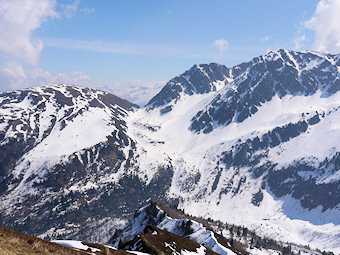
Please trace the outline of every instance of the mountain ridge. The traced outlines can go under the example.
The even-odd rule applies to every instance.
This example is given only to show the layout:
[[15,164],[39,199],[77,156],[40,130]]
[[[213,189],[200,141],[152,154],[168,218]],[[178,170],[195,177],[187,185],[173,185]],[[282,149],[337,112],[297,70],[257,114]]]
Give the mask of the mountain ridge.
[[[45,103],[55,109],[55,123],[45,107],[40,112],[39,120],[49,120],[44,129],[32,141],[33,151],[37,154],[14,155],[9,168],[1,168],[4,177],[1,181],[2,201],[0,207],[1,223],[22,230],[28,229],[31,222],[37,222],[36,214],[44,225],[36,227],[32,231],[47,238],[80,236],[83,241],[98,220],[103,221],[104,228],[114,229],[126,223],[120,219],[130,215],[149,197],[175,204],[189,214],[244,226],[268,236],[276,236],[279,240],[335,250],[339,247],[340,225],[338,217],[340,199],[338,190],[340,186],[339,163],[340,149],[336,142],[340,136],[339,128],[340,114],[339,56],[307,52],[303,53],[281,50],[277,50],[231,68],[216,64],[196,65],[183,74],[173,79],[143,108],[137,109],[129,103],[125,109],[115,104],[114,97],[108,97],[106,103],[95,95],[105,92],[79,92],[77,101],[67,99],[68,91],[53,92]],[[1,97],[0,119],[6,118],[6,124],[1,126],[0,137],[3,151],[16,151],[21,148],[30,148],[29,143],[13,141],[11,145],[4,139],[13,138],[27,129],[19,120],[20,116],[29,116],[22,108],[28,105],[33,109],[42,103],[42,98],[27,102],[27,94],[19,92],[12,97],[23,98],[18,102],[5,96]],[[90,141],[89,131],[98,124],[103,131],[94,133],[98,138],[85,146],[67,147],[67,142],[73,143],[81,136],[81,143]],[[60,148],[67,148],[57,157],[59,161],[49,160],[47,147],[54,153],[55,137],[62,137],[65,144],[59,143]],[[21,188],[31,187],[31,193],[21,193]],[[24,201],[31,201],[30,208],[23,207]],[[61,98],[60,102],[53,104],[56,97]],[[65,130],[73,134],[67,137]]]
[[332,254],[325,251],[323,253],[318,250],[312,250],[308,247],[295,245],[294,243],[286,243],[278,242],[267,237],[262,238],[243,226],[239,226],[231,225],[210,219],[205,219],[186,215],[185,213],[174,206],[169,206],[159,201],[153,201],[149,200],[140,208],[135,212],[134,217],[125,227],[115,232],[109,241],[109,245],[118,248],[139,251],[143,251],[139,244],[138,237],[146,232],[151,233],[155,231],[164,230],[183,237],[188,238],[207,248],[209,248],[218,254],[231,255],[238,254],[242,255],[255,254],[313,254],[317,255],[324,254]]

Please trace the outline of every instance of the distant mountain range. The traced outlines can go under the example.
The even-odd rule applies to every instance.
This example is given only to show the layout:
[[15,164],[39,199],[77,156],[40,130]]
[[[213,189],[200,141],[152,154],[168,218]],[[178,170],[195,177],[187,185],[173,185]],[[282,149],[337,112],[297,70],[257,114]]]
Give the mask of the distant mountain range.
[[298,52],[279,49],[231,68],[216,64],[195,65],[189,70],[169,81],[164,87],[146,106],[141,108],[109,93],[87,88],[67,85],[52,85],[0,94],[0,224],[46,238],[70,238],[97,242],[109,239],[115,230],[124,226],[135,210],[149,198],[167,202],[192,215],[245,227],[261,236],[335,252],[340,252],[340,125],[340,56],[308,51]]

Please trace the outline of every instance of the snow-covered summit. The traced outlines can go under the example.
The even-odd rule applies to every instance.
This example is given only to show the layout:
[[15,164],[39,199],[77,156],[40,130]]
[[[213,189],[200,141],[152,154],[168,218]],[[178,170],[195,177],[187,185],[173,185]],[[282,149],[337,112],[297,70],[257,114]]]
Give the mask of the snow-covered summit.
[[231,70],[225,66],[214,63],[209,64],[195,65],[191,68],[182,74],[170,80],[155,97],[152,98],[146,106],[148,109],[152,109],[166,105],[170,103],[179,99],[182,94],[189,95],[199,94],[203,94],[215,91],[219,88],[219,84],[223,84],[227,80],[231,80]]
[[[267,90],[269,94],[277,94],[281,97],[287,94],[295,94],[297,93],[307,95],[313,94],[318,89],[324,90],[327,95],[333,94],[338,90],[339,80],[337,75],[340,65],[340,55],[325,54],[313,51],[307,51],[301,52],[279,49],[275,49],[262,56],[256,57],[250,61],[230,68],[215,63],[199,65],[195,65],[187,71],[180,75],[170,80],[160,92],[150,100],[147,106],[150,110],[156,107],[170,106],[183,95],[203,94],[218,90],[224,87],[226,91],[220,93],[225,95],[230,90],[235,90],[240,94],[245,94],[251,87],[255,95],[261,92],[261,89],[255,87],[262,87]],[[258,83],[267,83],[266,87]]]
[[299,52],[278,49],[269,52],[265,55],[257,57],[248,62],[229,68],[222,65],[213,64],[205,65],[196,65],[183,74],[171,80],[146,106],[150,109],[160,107],[161,114],[171,111],[178,100],[183,96],[208,93],[213,95],[209,102],[204,108],[199,110],[192,120],[190,127],[194,132],[211,132],[216,126],[227,125],[232,122],[241,122],[258,111],[259,107],[276,96],[282,98],[287,95],[294,96],[302,95],[309,96],[321,91],[321,97],[329,97],[340,90],[340,55],[324,54],[310,51]]

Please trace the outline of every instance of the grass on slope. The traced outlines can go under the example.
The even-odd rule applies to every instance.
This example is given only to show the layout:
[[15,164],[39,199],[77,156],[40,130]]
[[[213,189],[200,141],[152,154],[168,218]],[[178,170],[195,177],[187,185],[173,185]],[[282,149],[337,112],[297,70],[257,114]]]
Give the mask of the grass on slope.
[[77,251],[67,247],[47,241],[22,233],[0,226],[0,255],[18,255],[35,254],[48,255],[52,254],[73,255],[77,255],[88,254],[87,252]]

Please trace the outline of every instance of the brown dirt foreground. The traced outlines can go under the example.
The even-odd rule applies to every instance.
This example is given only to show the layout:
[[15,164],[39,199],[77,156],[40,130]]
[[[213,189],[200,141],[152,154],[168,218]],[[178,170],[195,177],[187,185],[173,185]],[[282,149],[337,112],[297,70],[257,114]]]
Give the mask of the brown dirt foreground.
[[[40,255],[82,255],[93,254],[85,251],[80,251],[51,242],[32,236],[19,232],[13,230],[5,227],[0,226],[0,255]],[[113,250],[106,247],[102,245],[86,243],[88,245],[100,249],[101,251],[95,253],[101,255],[119,255],[132,254],[122,250]]]
[[0,226],[0,255],[15,255],[38,254],[42,254],[46,255],[53,254],[71,255],[76,254],[76,255],[89,254],[86,252],[76,251],[71,248],[65,247],[61,245],[57,244],[32,236],[22,233]]

